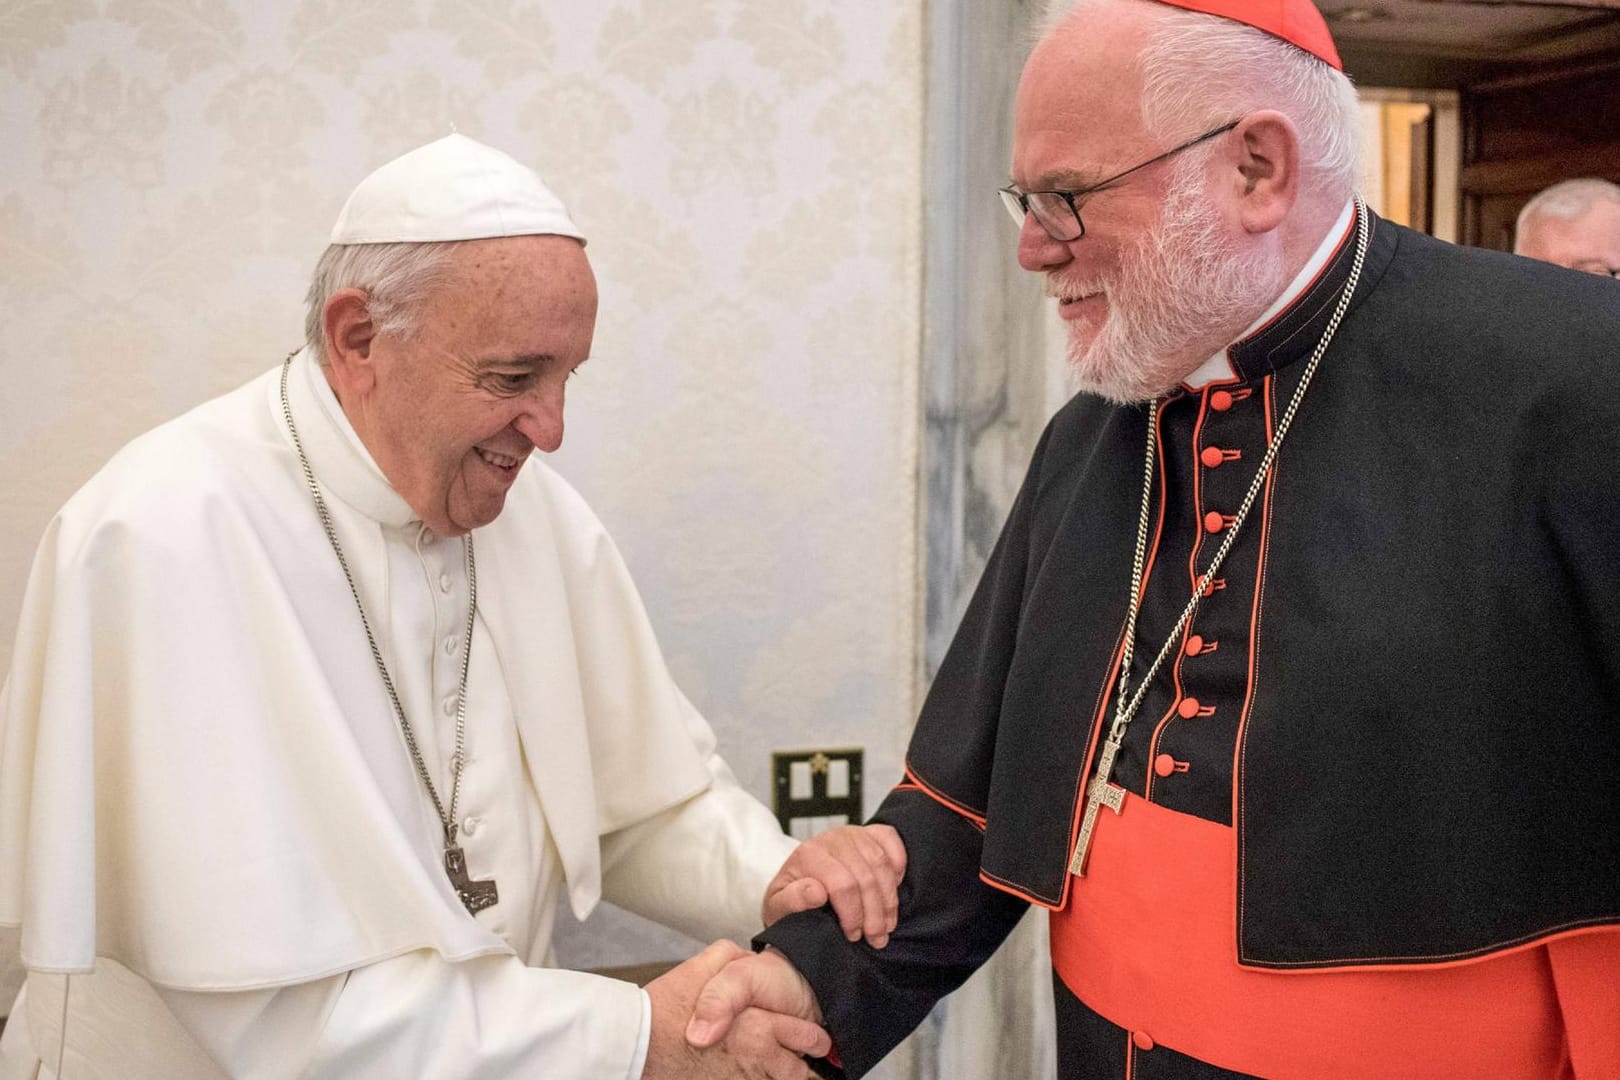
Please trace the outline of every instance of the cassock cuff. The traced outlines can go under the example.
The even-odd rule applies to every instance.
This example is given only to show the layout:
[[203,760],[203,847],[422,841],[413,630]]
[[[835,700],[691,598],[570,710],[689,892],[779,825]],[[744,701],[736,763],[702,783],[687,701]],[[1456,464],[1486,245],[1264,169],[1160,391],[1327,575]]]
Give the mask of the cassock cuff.
[[640,993],[642,1006],[637,1048],[631,1061],[627,1076],[628,1080],[638,1080],[643,1074],[650,1042],[652,1015],[650,997],[644,989]]

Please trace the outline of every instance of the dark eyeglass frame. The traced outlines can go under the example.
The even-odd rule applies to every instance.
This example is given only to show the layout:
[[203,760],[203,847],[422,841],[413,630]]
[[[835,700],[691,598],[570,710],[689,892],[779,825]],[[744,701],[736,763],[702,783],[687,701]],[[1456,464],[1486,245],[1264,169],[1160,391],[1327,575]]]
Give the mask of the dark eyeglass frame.
[[[1135,166],[1081,189],[1065,190],[1057,189],[1020,192],[1014,184],[997,190],[1013,221],[1021,227],[1026,217],[1031,214],[1052,239],[1061,242],[1074,242],[1085,236],[1085,228],[1076,200],[1107,189],[1128,176],[1233,130],[1242,122],[1242,117],[1223,124]],[[1073,228],[1066,228],[1057,208],[1059,202],[1067,207],[1073,221]]]

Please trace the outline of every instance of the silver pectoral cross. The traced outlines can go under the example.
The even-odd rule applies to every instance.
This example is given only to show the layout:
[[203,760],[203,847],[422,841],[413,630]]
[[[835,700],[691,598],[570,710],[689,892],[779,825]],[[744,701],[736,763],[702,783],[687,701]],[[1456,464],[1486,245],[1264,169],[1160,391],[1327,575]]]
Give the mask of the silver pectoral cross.
[[494,879],[472,880],[467,870],[464,852],[459,845],[452,843],[445,848],[444,860],[445,869],[456,892],[470,913],[475,915],[479,912],[496,904],[499,900],[497,885]]
[[1121,813],[1126,790],[1109,781],[1113,764],[1121,745],[1111,737],[1105,741],[1098,760],[1096,772],[1087,789],[1087,800],[1076,844],[1069,868],[1070,873],[1083,877],[1089,848],[1101,805],[1106,806],[1117,814]]

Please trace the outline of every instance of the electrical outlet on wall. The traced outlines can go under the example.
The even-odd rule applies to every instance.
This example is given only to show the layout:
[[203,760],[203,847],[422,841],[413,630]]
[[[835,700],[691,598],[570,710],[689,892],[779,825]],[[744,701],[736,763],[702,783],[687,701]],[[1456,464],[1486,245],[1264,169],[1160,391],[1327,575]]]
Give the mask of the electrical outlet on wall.
[[858,824],[863,820],[861,800],[863,748],[849,748],[774,752],[772,756],[773,808],[784,832],[802,840],[830,828],[846,824]]

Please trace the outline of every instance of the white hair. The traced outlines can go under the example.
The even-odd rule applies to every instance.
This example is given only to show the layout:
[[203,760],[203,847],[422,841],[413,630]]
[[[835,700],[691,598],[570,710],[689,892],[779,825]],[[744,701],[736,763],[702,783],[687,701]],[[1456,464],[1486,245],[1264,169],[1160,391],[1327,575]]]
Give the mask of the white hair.
[[[1147,131],[1167,141],[1185,140],[1203,129],[1265,108],[1281,112],[1292,120],[1301,139],[1302,187],[1337,200],[1348,199],[1356,187],[1361,157],[1361,125],[1357,93],[1349,78],[1319,58],[1262,30],[1225,18],[1154,3],[1156,16],[1147,44],[1137,58],[1144,85],[1142,112]],[[1039,25],[1044,38],[1083,9],[1120,0],[1048,0]]]
[[1517,228],[1522,232],[1530,218],[1543,217],[1564,220],[1576,220],[1586,215],[1600,202],[1620,204],[1620,185],[1598,178],[1579,178],[1559,182],[1545,189],[1532,198],[1521,211],[1517,220]]
[[328,300],[342,289],[357,288],[368,294],[367,309],[377,331],[408,338],[418,330],[417,315],[423,302],[450,274],[449,255],[459,245],[455,242],[409,242],[405,243],[329,245],[316,265],[306,297],[305,342],[312,355],[323,365],[327,363],[324,342],[324,310]]

